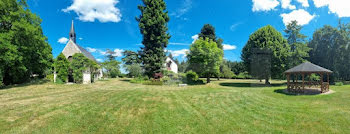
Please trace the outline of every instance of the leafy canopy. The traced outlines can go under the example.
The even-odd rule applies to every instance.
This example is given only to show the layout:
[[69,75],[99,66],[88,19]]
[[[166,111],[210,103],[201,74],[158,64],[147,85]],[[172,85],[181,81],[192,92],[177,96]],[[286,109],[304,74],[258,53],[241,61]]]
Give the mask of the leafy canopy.
[[287,60],[290,55],[289,52],[289,48],[287,40],[283,38],[282,34],[273,27],[269,25],[258,30],[251,35],[250,36],[248,41],[242,51],[241,57],[244,64],[249,73],[254,77],[260,79],[265,79],[267,85],[270,77],[277,78],[281,78],[283,73],[287,68],[287,64],[288,64]]
[[4,80],[5,85],[21,83],[28,81],[33,74],[37,74],[42,78],[45,76],[47,71],[51,66],[53,62],[52,49],[43,33],[41,26],[41,19],[30,11],[28,6],[25,0],[1,0],[0,3],[0,60],[0,70],[2,70],[2,76]]
[[200,38],[200,39],[190,46],[190,52],[187,57],[189,60],[190,66],[195,67],[193,71],[194,71],[199,74],[203,75],[207,77],[207,83],[210,83],[210,78],[211,76],[219,73],[220,71],[220,65],[223,59],[223,50],[217,47],[217,43],[213,41],[208,39],[209,38],[205,39]]

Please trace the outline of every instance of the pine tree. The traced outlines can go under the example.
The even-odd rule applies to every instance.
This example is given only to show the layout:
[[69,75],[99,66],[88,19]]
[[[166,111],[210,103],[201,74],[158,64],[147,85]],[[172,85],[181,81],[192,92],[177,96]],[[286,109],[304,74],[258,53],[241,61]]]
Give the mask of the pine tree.
[[143,0],[143,5],[139,5],[138,8],[141,12],[141,15],[136,19],[139,23],[140,32],[143,36],[143,40],[142,43],[144,46],[140,52],[142,63],[145,73],[149,77],[153,77],[155,73],[160,73],[164,65],[166,56],[164,50],[167,46],[170,36],[167,32],[168,29],[167,24],[170,19],[166,10],[166,3],[162,0]]
[[285,31],[284,29],[285,34],[285,38],[286,37],[291,49],[290,48],[291,54],[291,55],[288,61],[289,61],[290,65],[289,65],[290,67],[288,68],[291,68],[305,62],[306,58],[310,57],[309,56],[308,51],[309,53],[310,49],[307,45],[306,40],[306,36],[300,33],[302,26],[298,25],[297,22],[298,21],[292,21],[291,23],[287,25]]

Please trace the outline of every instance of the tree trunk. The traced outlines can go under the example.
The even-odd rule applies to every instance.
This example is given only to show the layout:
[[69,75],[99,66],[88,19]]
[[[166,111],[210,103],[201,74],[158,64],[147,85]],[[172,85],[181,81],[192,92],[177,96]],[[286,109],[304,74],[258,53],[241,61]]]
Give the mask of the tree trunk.
[[210,75],[208,75],[207,78],[207,83],[210,83]]
[[265,83],[266,85],[270,85],[269,78],[265,78]]

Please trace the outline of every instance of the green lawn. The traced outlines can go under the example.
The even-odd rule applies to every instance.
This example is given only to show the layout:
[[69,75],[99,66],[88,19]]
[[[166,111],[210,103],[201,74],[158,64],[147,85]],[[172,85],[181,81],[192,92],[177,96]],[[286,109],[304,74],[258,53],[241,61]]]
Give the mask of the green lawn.
[[183,87],[169,86],[148,86],[130,83],[126,80],[112,79],[114,80],[102,81],[89,85],[58,85],[47,83],[32,85],[26,85],[0,90],[0,133],[127,133],[350,133],[350,86],[330,87],[336,92],[329,95],[297,96],[287,95],[279,92],[286,86],[280,85],[278,81],[271,81],[277,84],[273,87],[263,87],[253,83],[260,83],[255,80],[227,80],[215,81],[207,85]]

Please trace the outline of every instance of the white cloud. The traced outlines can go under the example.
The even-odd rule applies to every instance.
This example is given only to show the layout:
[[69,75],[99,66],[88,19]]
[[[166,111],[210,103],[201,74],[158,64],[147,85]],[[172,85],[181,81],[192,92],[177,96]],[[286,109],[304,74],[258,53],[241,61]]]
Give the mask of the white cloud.
[[101,59],[95,59],[99,62],[103,62],[103,60]]
[[281,0],[281,2],[282,8],[287,9],[292,9],[292,10],[296,9],[296,6],[291,4],[291,1],[293,0]]
[[193,40],[192,45],[197,39],[198,41],[199,36],[197,33],[196,35],[195,35],[191,37]]
[[233,45],[225,44],[223,44],[223,49],[226,50],[233,50],[237,49],[237,46]]
[[68,12],[73,11],[79,16],[79,20],[89,22],[93,22],[96,20],[95,19],[100,21],[101,22],[117,22],[121,21],[122,14],[121,13],[119,9],[114,6],[118,3],[119,3],[119,0],[73,0],[73,4],[65,9],[63,9],[64,12]]
[[329,9],[331,13],[335,13],[336,14],[340,17],[350,17],[350,9],[349,4],[350,6],[350,0],[313,0],[316,7],[319,8],[324,6],[328,6]]
[[276,0],[252,0],[253,2],[253,9],[252,7],[253,12],[260,11],[267,11],[275,9],[275,7],[277,7],[280,3]]
[[176,9],[178,10],[170,15],[172,15],[176,16],[178,18],[180,17],[189,11],[192,7],[192,0],[184,0],[183,4],[182,5],[179,9]]
[[316,15],[312,15],[303,9],[298,9],[300,10],[295,10],[287,14],[286,13],[282,14],[281,15],[284,24],[287,25],[291,22],[295,20],[296,21],[298,22],[298,25],[305,25],[309,23],[313,18],[315,18]]
[[238,26],[244,23],[240,22],[237,22],[239,23],[232,24],[230,27],[230,30],[233,31],[235,31]]
[[189,53],[189,49],[183,49],[181,50],[174,50],[176,51],[172,50],[167,50],[175,57],[177,57],[182,55],[184,58],[187,54],[188,51]]
[[68,44],[66,43],[70,40],[67,38],[64,37],[60,38],[57,42],[61,44]]
[[86,48],[87,50],[88,51],[90,52],[93,53],[97,51],[97,49],[88,47]]
[[[88,47],[86,48],[87,50],[88,51],[92,53],[99,53],[101,55],[107,55],[108,54],[107,51],[104,51],[100,49]],[[112,55],[116,57],[120,57],[124,55],[123,54],[124,50],[120,49],[115,49],[112,53]]]
[[297,2],[301,3],[303,7],[309,7],[309,5],[308,0],[297,0]]
[[120,49],[115,49],[113,55],[113,56],[118,57],[124,56],[123,55],[124,50]]
[[83,40],[84,39],[80,37],[79,40]]

